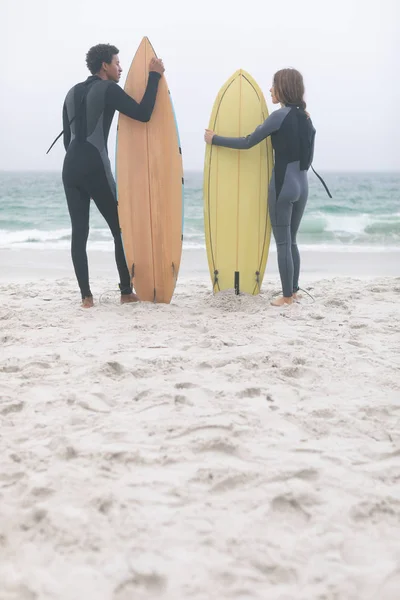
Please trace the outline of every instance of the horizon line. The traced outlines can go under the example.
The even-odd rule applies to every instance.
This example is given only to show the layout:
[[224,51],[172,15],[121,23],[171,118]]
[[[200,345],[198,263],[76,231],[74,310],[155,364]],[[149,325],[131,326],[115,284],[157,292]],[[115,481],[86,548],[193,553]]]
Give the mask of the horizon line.
[[[360,169],[324,169],[319,166],[319,170],[325,173],[339,174],[350,173],[379,173],[396,174],[400,174],[400,169],[379,169],[375,170],[367,169],[364,170]],[[61,173],[63,168],[57,169],[29,168],[28,168],[12,168],[8,169],[0,169],[0,173]],[[197,173],[199,174],[204,172],[204,168],[188,168],[183,171],[189,173]]]

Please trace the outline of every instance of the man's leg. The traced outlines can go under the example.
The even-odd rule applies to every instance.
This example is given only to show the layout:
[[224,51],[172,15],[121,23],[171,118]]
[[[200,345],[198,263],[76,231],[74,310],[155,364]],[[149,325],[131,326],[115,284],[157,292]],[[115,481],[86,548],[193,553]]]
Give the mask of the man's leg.
[[[94,201],[99,211],[105,219],[114,238],[115,253],[115,257],[120,279],[120,285],[121,295],[126,297],[132,295],[132,289],[131,280],[124,253],[119,222],[117,204],[114,193],[111,189],[104,171],[100,171],[85,181],[85,187],[88,192]],[[128,299],[121,298],[123,301]]]
[[64,187],[72,226],[71,249],[71,254],[75,272],[78,282],[83,300],[86,298],[92,298],[89,282],[88,264],[86,248],[89,231],[89,219],[90,197],[85,191],[79,188],[69,186],[64,183]]

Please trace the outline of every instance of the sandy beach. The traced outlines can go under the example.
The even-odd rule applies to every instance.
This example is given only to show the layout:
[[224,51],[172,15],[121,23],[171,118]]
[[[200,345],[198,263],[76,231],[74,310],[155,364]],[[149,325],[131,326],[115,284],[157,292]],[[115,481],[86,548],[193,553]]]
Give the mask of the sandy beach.
[[400,587],[400,293],[399,253],[351,254],[303,253],[303,286],[314,296],[282,310],[268,306],[271,294],[279,290],[275,255],[271,255],[261,296],[234,296],[231,292],[212,296],[204,252],[184,256],[178,285],[171,306],[144,304],[119,306],[112,253],[90,253],[91,276],[96,308],[82,310],[68,253],[2,250],[0,286],[0,451],[0,600],[222,600],[398,600]]

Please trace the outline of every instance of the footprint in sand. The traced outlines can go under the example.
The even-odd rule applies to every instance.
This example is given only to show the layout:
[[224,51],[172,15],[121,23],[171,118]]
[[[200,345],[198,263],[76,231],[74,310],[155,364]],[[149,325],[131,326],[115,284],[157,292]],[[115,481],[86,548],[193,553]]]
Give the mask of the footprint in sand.
[[117,378],[125,373],[125,369],[121,363],[115,361],[111,361],[106,363],[105,363],[101,369],[100,368],[101,373],[109,377],[114,379]]
[[249,398],[258,397],[262,395],[262,390],[259,388],[246,388],[246,389],[242,391],[237,393],[238,398]]
[[196,446],[195,451],[196,453],[205,452],[203,453],[211,452],[215,452],[229,455],[230,456],[237,454],[238,448],[238,444],[232,443],[229,439],[221,438],[215,438],[210,440],[199,442]]
[[400,501],[393,498],[385,498],[379,501],[373,502],[366,501],[355,505],[350,511],[350,515],[353,520],[357,522],[365,522],[369,524],[391,523],[394,525],[400,525]]
[[129,579],[121,583],[115,590],[113,594],[113,600],[131,600],[136,598],[142,600],[147,599],[152,600],[158,597],[166,591],[167,585],[167,578],[164,576],[156,572],[150,573],[140,572],[136,572]]
[[361,348],[365,347],[365,344],[359,342],[355,340],[350,340],[346,343],[355,347]]
[[98,397],[102,394],[90,394],[85,396],[85,398],[78,400],[77,404],[84,409],[95,412],[104,413],[109,413],[111,409],[109,404],[106,402],[105,397]]
[[235,471],[224,469],[208,469],[200,468],[192,479],[192,482],[199,484],[211,485],[210,491],[214,493],[219,493],[228,492],[239,487],[244,487],[251,482],[258,479],[258,475],[254,473]]
[[34,497],[42,499],[47,498],[55,493],[53,489],[45,487],[36,487],[31,489],[31,493]]
[[287,493],[286,495],[281,495],[274,498],[271,503],[271,511],[277,515],[279,515],[279,518],[284,521],[296,525],[306,524],[310,520],[311,516],[301,505],[297,499]]
[[396,405],[387,405],[385,406],[377,407],[371,406],[373,407],[365,407],[364,410],[365,414],[369,417],[381,419],[386,420],[392,418],[397,418],[398,416],[395,411],[400,410],[400,406]]
[[1,344],[2,345],[6,345],[14,343],[14,344],[19,342],[19,338],[9,335],[4,335],[6,336],[2,336],[0,340]]
[[290,367],[286,367],[282,369],[281,368],[281,373],[286,377],[294,378],[298,378],[300,377],[304,374],[302,369],[296,366],[292,366]]
[[271,564],[267,562],[262,562],[262,558],[252,561],[252,566],[265,575],[271,584],[276,585],[295,584],[298,579],[297,571],[295,569],[289,568],[276,564]]
[[307,360],[305,358],[301,357],[295,357],[293,360],[293,364],[298,365],[305,365],[307,364]]
[[7,415],[11,413],[15,413],[20,412],[23,410],[24,406],[24,402],[19,402],[15,403],[11,402],[4,405],[1,405],[0,412],[0,414],[5,415]]
[[336,298],[330,300],[328,300],[323,304],[328,307],[339,308],[343,308],[347,310],[348,310],[348,303],[340,299]]
[[211,488],[211,492],[215,493],[224,492],[228,492],[239,487],[244,488],[248,484],[258,478],[257,474],[247,473],[243,472],[227,476],[216,482]]
[[19,366],[15,365],[6,365],[2,367],[0,367],[0,372],[7,373],[16,373],[22,370],[21,369]]
[[204,370],[205,369],[212,369],[213,367],[213,366],[206,362],[202,362],[198,364],[198,366],[199,368]]
[[315,320],[322,320],[327,316],[317,313],[312,313],[314,314],[310,314],[310,318],[314,319]]
[[0,320],[7,320],[13,317],[14,316],[13,312],[9,311],[5,311],[7,312],[0,312]]
[[6,473],[0,474],[0,481],[3,482],[2,487],[10,487],[25,477],[25,473],[21,471],[22,472],[19,471],[12,473]]
[[144,390],[140,392],[132,399],[136,402],[137,402],[149,396],[150,392],[150,390]]
[[310,468],[306,468],[294,473],[293,477],[301,479],[305,481],[316,481],[319,477],[319,473],[316,469]]
[[[70,445],[68,438],[62,436],[58,437],[53,437],[48,446],[49,450],[58,457],[64,460],[70,460],[76,458],[78,454],[74,447]],[[78,424],[82,423],[78,420]]]
[[48,515],[48,511],[43,508],[34,508],[29,514],[24,522],[19,527],[24,531],[28,531],[44,521]]
[[186,428],[182,430],[178,433],[176,433],[169,438],[172,439],[177,439],[194,434],[201,432],[214,432],[218,430],[226,431],[231,432],[233,431],[233,426],[229,425],[209,424],[210,425],[197,426]]
[[356,329],[356,330],[360,329],[367,328],[367,324],[363,323],[355,322],[356,323],[352,323],[349,325],[350,329]]
[[276,476],[270,479],[273,481],[288,481],[291,479],[300,479],[304,481],[315,482],[319,477],[319,473],[316,469],[310,468],[306,468],[298,471],[283,472]]
[[131,374],[136,378],[140,379],[148,377],[152,377],[154,373],[154,369],[144,368],[138,368],[131,372]]
[[313,417],[320,418],[326,418],[330,419],[335,417],[335,412],[329,409],[318,409],[313,411],[312,410],[311,414]]
[[95,499],[94,499],[92,503],[99,512],[105,515],[109,513],[114,504],[114,499],[110,496],[105,496],[103,497],[99,497]]
[[150,464],[148,460],[147,462],[142,456],[139,451],[119,450],[114,450],[110,451],[105,451],[100,453],[105,462],[108,467],[111,462],[124,465],[127,465],[131,463],[138,465]]
[[179,395],[180,394],[176,395],[175,394],[174,401],[175,405],[186,405],[193,406],[193,402],[188,399],[187,397],[181,394]]
[[49,369],[53,366],[49,363],[44,361],[33,361],[24,366],[24,369],[33,367],[37,367],[43,369]]
[[175,384],[175,388],[178,389],[190,389],[198,387],[194,384],[189,382],[179,382]]

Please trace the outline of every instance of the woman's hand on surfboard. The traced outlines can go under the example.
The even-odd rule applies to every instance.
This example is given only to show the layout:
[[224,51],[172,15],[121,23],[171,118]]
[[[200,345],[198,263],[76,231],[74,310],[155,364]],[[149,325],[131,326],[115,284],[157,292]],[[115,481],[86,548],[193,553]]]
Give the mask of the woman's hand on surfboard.
[[165,69],[162,59],[161,59],[154,57],[150,60],[149,69],[149,71],[153,71],[158,73],[161,75],[164,73]]
[[211,145],[212,143],[213,138],[215,134],[215,132],[211,130],[207,129],[206,128],[204,138],[206,143]]

